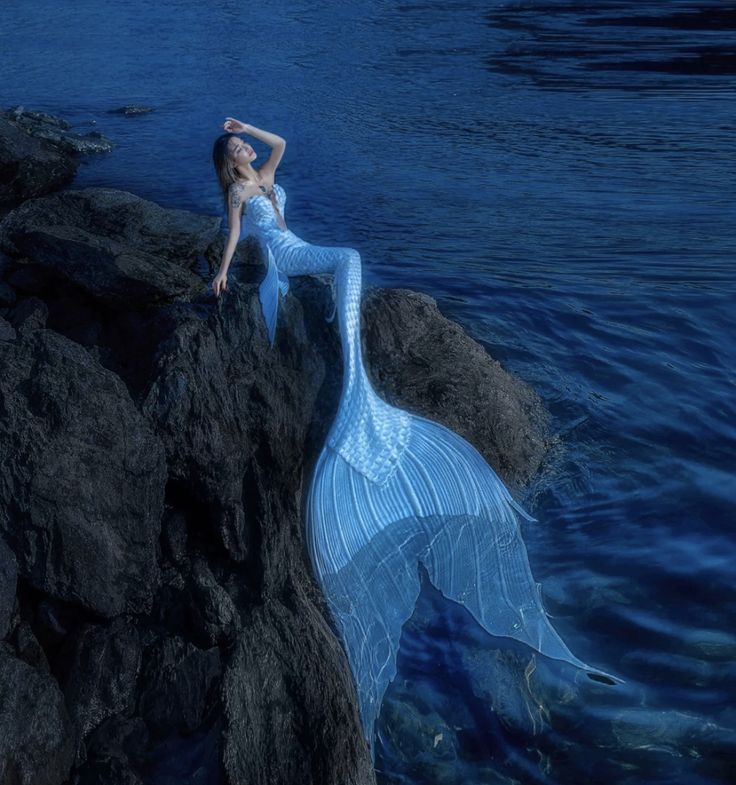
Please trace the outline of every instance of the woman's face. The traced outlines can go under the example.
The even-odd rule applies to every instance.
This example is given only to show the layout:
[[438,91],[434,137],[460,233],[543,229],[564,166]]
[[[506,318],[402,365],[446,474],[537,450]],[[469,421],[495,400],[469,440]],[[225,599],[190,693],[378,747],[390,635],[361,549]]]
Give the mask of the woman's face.
[[230,158],[234,165],[239,164],[245,164],[256,159],[256,154],[253,148],[238,137],[233,137],[228,142],[228,150]]

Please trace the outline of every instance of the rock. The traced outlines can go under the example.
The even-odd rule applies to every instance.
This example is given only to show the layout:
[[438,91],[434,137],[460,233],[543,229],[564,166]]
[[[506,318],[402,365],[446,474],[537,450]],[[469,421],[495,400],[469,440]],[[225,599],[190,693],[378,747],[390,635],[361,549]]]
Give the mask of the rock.
[[227,645],[232,641],[241,625],[239,613],[230,595],[216,580],[206,561],[199,556],[190,561],[185,558],[180,569],[163,567],[162,572],[162,586],[157,595],[157,602],[148,621],[158,629],[166,630],[171,636],[179,636],[201,648],[209,648],[218,644]]
[[62,187],[71,182],[76,172],[79,160],[60,150],[50,142],[32,137],[16,124],[0,117],[0,205],[15,205],[27,199],[40,196]]
[[99,132],[93,131],[83,135],[71,131],[71,125],[61,118],[42,112],[27,110],[21,106],[17,106],[5,112],[0,112],[0,118],[14,122],[28,134],[33,137],[46,140],[52,144],[61,152],[74,155],[79,154],[91,154],[109,152],[113,149],[112,143]]
[[17,557],[20,574],[38,589],[54,597],[80,604],[107,618],[125,612],[138,613],[150,608],[157,578],[156,556],[166,474],[162,446],[136,409],[123,382],[97,364],[86,350],[50,330],[27,331],[14,341],[0,341],[0,398],[3,402],[3,417],[0,422],[0,503],[6,512],[0,526]]
[[0,317],[0,341],[13,341],[16,337],[16,332],[11,323],[1,316]]
[[18,657],[35,669],[40,671],[51,672],[49,664],[44,651],[36,637],[30,624],[26,621],[21,621],[15,631],[14,636],[14,642]]
[[134,710],[136,701],[136,684],[141,665],[142,652],[138,630],[128,621],[120,617],[113,620],[109,626],[83,624],[68,645],[69,650],[65,655],[65,671],[61,684],[69,711],[77,729],[79,740],[84,738],[107,718],[117,714],[130,714]]
[[14,554],[5,542],[2,536],[0,536],[0,639],[4,639],[10,631],[15,604],[15,600],[17,580],[17,562]]
[[147,727],[154,737],[163,737],[175,731],[185,735],[194,732],[202,725],[218,699],[218,690],[221,676],[220,653],[216,646],[206,650],[202,650],[178,637],[162,639],[146,650],[144,668],[141,679],[138,713],[145,719]]
[[103,782],[115,783],[119,785],[140,785],[143,781],[136,770],[135,762],[143,760],[149,737],[144,721],[140,717],[128,718],[116,715],[102,723],[91,735],[87,742],[87,762],[76,771],[72,780],[72,785],[96,785]]
[[342,648],[317,609],[294,587],[289,596],[289,607],[273,599],[254,609],[249,623],[242,631],[225,674],[222,691],[227,726],[224,736],[223,765],[230,782],[248,782],[253,784],[298,783],[305,785],[367,785],[375,780],[367,744],[362,735],[353,684]]
[[363,307],[363,336],[366,349],[366,363],[372,380],[391,403],[440,422],[472,443],[507,484],[524,485],[536,471],[549,445],[546,410],[538,396],[529,386],[510,374],[458,325],[443,316],[432,298],[422,293],[395,289],[373,289],[366,292]]
[[[42,294],[52,288],[54,280],[64,280],[87,296],[109,308],[126,310],[183,299],[189,300],[206,291],[207,285],[200,275],[192,271],[217,230],[218,219],[178,210],[167,210],[127,192],[101,188],[89,188],[77,191],[67,191],[43,198],[28,201],[7,215],[0,226],[0,242],[5,252],[17,259],[19,265],[29,264],[45,273],[33,294]],[[8,280],[14,286],[21,285],[11,275]],[[34,286],[33,281],[26,281],[25,286]]]
[[53,678],[47,673],[37,670],[13,656],[7,648],[0,643],[0,783],[24,785],[60,785],[67,780],[74,760],[74,729],[67,712],[62,694]]
[[[155,378],[141,407],[166,447],[170,481],[180,490],[182,505],[199,507],[203,523],[210,521],[218,542],[231,559],[242,562],[247,558],[260,524],[256,520],[269,500],[284,496],[278,503],[294,506],[304,459],[304,445],[324,365],[319,356],[319,349],[306,337],[301,308],[296,299],[284,314],[284,331],[277,350],[271,350],[262,322],[256,287],[233,283],[230,298],[205,320],[191,319],[181,323],[159,348]],[[278,469],[278,477],[289,481],[284,488],[267,475],[272,466]],[[255,472],[267,473],[256,479]]]
[[0,308],[7,308],[12,306],[16,300],[16,295],[14,290],[11,286],[4,282],[0,282]]
[[44,301],[34,296],[19,301],[6,315],[7,319],[16,330],[28,330],[33,331],[45,327],[48,317],[48,307]]
[[152,107],[140,105],[131,104],[109,110],[108,113],[123,114],[127,116],[131,116],[149,113],[155,110]]

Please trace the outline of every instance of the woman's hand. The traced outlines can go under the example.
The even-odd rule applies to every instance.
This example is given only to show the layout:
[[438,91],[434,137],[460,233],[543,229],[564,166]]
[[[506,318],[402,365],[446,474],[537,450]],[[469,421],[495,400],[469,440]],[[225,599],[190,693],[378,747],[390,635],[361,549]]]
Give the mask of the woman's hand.
[[222,292],[227,291],[227,274],[218,273],[213,280],[213,287],[215,295],[219,297]]
[[248,125],[239,121],[231,117],[226,117],[226,121],[223,125],[224,130],[230,133],[247,133]]

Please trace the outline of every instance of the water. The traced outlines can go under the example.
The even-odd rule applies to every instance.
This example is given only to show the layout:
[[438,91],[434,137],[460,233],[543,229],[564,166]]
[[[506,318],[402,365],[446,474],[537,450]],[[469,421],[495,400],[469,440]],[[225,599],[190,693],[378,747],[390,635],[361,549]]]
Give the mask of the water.
[[[428,586],[402,640],[399,670],[382,712],[379,779],[387,783],[688,783],[726,783],[736,780],[736,539],[734,529],[736,449],[734,296],[736,292],[735,158],[736,5],[728,2],[467,2],[263,4],[184,0],[56,3],[7,0],[0,10],[1,103],[58,112],[86,129],[96,127],[118,143],[113,155],[87,160],[74,184],[124,188],[172,207],[216,214],[220,201],[210,162],[211,144],[227,114],[276,132],[289,141],[278,179],[287,191],[289,228],[313,243],[356,246],[365,262],[365,282],[425,290],[505,365],[538,389],[552,413],[560,442],[524,501],[540,522],[523,526],[533,568],[557,627],[576,655],[627,680],[620,689],[587,683],[560,664],[546,662],[511,642],[482,636],[459,607],[449,607]],[[151,104],[155,112],[131,119],[105,112],[128,101]]]

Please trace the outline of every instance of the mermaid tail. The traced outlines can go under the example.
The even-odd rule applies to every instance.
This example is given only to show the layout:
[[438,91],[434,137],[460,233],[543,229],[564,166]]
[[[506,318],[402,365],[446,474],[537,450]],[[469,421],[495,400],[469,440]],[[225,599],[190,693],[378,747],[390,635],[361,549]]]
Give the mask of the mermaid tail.
[[[387,404],[373,390],[362,363],[360,341],[361,261],[355,249],[309,245],[289,232],[272,238],[280,274],[333,273],[344,366],[343,387],[337,414],[316,464],[307,500],[306,527],[309,556],[347,654],[355,682],[364,732],[373,753],[374,725],[385,690],[396,673],[396,661],[402,627],[412,613],[420,590],[418,564],[423,563],[433,584],[447,597],[464,605],[490,634],[518,639],[545,655],[617,682],[621,680],[590,667],[573,655],[548,620],[541,601],[539,586],[533,579],[517,516],[533,520],[515,503],[502,481],[473,446],[444,426]],[[278,292],[269,248],[268,286],[275,295],[266,301],[277,308]],[[264,313],[268,325],[275,322],[275,311]]]

